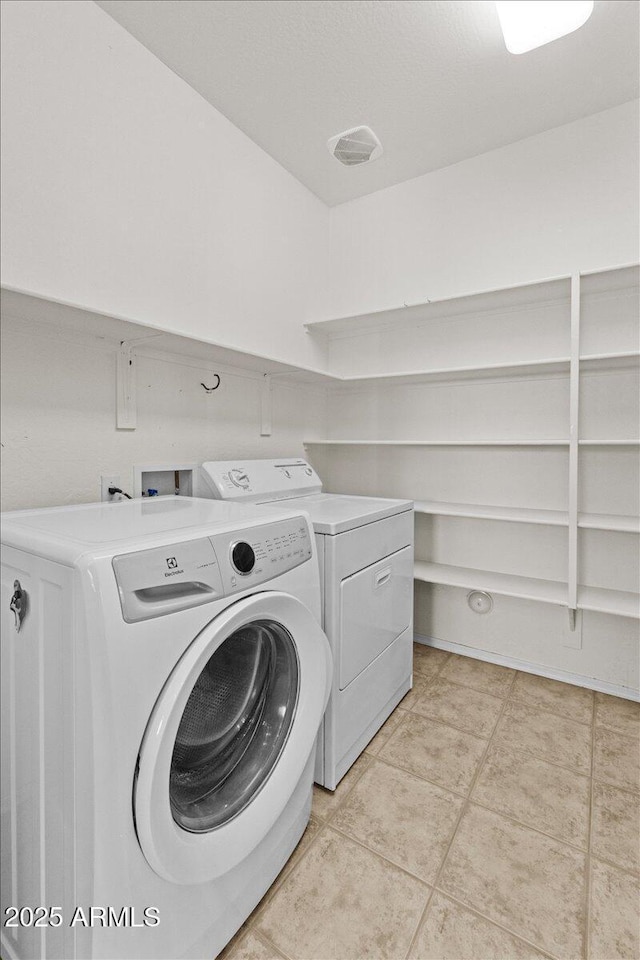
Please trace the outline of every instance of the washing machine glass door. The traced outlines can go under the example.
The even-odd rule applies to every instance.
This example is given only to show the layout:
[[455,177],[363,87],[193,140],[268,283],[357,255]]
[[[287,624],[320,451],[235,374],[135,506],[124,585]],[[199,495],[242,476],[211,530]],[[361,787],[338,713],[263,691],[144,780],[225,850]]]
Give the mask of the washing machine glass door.
[[264,784],[284,746],[294,717],[299,687],[298,657],[293,639],[283,625],[273,620],[261,620],[241,627],[226,638],[209,658],[194,685],[180,720],[172,755],[170,777],[170,799],[173,818],[181,828],[195,832],[205,832],[220,826],[240,813]]
[[159,875],[176,883],[196,883],[223,875],[243,860],[266,836],[288,802],[314,750],[315,741],[328,696],[332,672],[328,641],[309,609],[292,596],[274,591],[257,594],[233,603],[208,624],[191,643],[171,673],[156,702],[141,744],[134,786],[134,810],[137,835],[145,857]]

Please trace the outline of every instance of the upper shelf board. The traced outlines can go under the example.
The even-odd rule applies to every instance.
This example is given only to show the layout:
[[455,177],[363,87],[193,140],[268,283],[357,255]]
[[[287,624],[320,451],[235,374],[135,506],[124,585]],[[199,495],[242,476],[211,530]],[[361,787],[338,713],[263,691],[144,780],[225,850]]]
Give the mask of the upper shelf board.
[[39,323],[68,335],[105,341],[132,343],[138,356],[149,350],[177,358],[181,357],[201,361],[203,365],[218,364],[259,374],[286,375],[309,382],[328,383],[338,379],[327,372],[316,368],[284,362],[272,357],[238,349],[212,340],[189,337],[169,330],[148,326],[126,319],[105,315],[70,305],[34,296],[2,287],[2,313],[11,318]]
[[[305,324],[306,329],[313,335],[329,339],[357,335],[389,327],[410,326],[427,321],[478,314],[487,314],[511,311],[515,308],[525,309],[541,303],[562,302],[570,303],[570,274],[500,288],[496,288],[445,297],[426,299],[422,302],[410,304],[406,303],[385,309],[318,321]],[[616,291],[639,288],[640,269],[636,263],[614,266],[581,274],[583,297],[607,295]]]
[[503,288],[499,288],[434,299],[428,299],[418,303],[401,305],[371,312],[307,323],[305,327],[312,334],[328,338],[356,335],[391,326],[412,325],[426,321],[483,313],[491,313],[512,310],[516,307],[524,308],[541,303],[565,301],[569,305],[570,291],[570,276],[562,276]]
[[[431,515],[481,519],[556,526],[568,526],[568,511],[479,504],[450,503],[438,501],[415,501],[414,508],[417,513]],[[637,517],[586,513],[580,513],[578,517],[578,527],[586,529],[626,532],[640,532],[640,521]]]
[[[370,439],[366,440],[360,439],[356,440],[340,439],[320,439],[316,440],[308,439],[302,442],[307,446],[319,445],[336,446],[342,445],[347,446],[450,446],[454,447],[467,446],[569,446],[569,439],[481,439],[473,440],[469,439],[453,440],[382,440]],[[619,441],[624,444],[630,441]]]
[[[491,364],[484,364],[469,366],[433,368],[372,374],[361,374],[337,377],[335,382],[348,387],[355,386],[399,385],[430,381],[453,381],[477,379],[524,377],[528,376],[543,377],[549,375],[568,374],[570,367],[570,357],[556,357],[513,361]],[[605,370],[637,369],[640,362],[640,352],[634,351],[587,355],[580,358],[580,372],[593,372]]]

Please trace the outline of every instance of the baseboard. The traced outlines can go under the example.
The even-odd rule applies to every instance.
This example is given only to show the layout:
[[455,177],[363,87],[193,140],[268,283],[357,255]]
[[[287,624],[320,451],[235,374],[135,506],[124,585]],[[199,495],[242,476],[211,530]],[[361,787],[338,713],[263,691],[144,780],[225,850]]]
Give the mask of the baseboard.
[[587,677],[556,669],[540,664],[530,662],[453,642],[414,634],[414,641],[420,643],[450,652],[477,659],[529,673],[535,674],[622,698],[640,702],[640,692],[631,688],[602,681],[596,678]]

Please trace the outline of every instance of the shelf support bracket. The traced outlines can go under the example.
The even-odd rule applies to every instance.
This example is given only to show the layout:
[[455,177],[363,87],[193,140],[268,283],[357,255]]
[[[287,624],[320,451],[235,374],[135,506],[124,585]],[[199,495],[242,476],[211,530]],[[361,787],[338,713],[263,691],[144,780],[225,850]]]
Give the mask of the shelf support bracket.
[[123,430],[135,430],[137,425],[137,405],[135,356],[133,352],[134,348],[145,343],[149,340],[156,339],[164,335],[160,333],[137,339],[127,340],[121,340],[117,355],[116,382],[116,428]]
[[260,436],[271,436],[272,432],[272,376],[269,374],[264,374],[261,389],[261,425]]
[[576,629],[576,622],[577,612],[575,608],[568,608],[569,625],[569,629],[574,633]]
[[578,513],[579,491],[579,441],[580,359],[580,273],[571,275],[570,306],[570,366],[569,389],[569,448],[568,481],[568,602],[571,630],[575,629],[575,614],[578,604]]
[[135,357],[132,352],[133,342],[122,341],[117,354],[117,383],[116,406],[116,427],[120,430],[133,430],[137,428],[136,382]]

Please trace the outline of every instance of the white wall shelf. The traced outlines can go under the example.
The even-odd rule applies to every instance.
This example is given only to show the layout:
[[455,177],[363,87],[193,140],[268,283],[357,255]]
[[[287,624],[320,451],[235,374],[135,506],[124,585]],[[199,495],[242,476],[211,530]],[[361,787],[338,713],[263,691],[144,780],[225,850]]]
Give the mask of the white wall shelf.
[[439,381],[477,379],[499,377],[540,376],[567,374],[569,370],[569,358],[559,357],[488,364],[424,369],[375,374],[365,374],[341,377],[340,382],[347,386],[401,385],[424,381]]
[[297,376],[310,382],[329,383],[342,379],[323,369],[285,362],[274,357],[244,350],[210,339],[186,336],[171,330],[143,325],[130,319],[104,315],[70,304],[49,300],[2,286],[2,313],[14,319],[38,323],[57,329],[62,335],[86,339],[90,337],[135,345],[137,353],[144,354],[147,349],[146,339],[154,351],[181,358],[200,360],[205,365],[215,363],[261,375],[282,375]]
[[432,515],[461,517],[547,525],[568,526],[568,515],[566,511],[511,507],[505,507],[494,505],[479,505],[433,501],[416,501],[414,506],[416,513]]
[[[559,582],[437,563],[417,560],[414,566],[414,578],[420,581],[472,590],[482,590],[504,596],[538,601],[563,606],[567,606],[567,584]],[[585,586],[578,586],[578,609],[606,613],[633,618],[640,618],[640,595],[629,592]]]
[[580,439],[579,442],[580,446],[608,446],[612,447],[619,446],[636,446],[640,445],[640,439],[631,438],[633,439],[626,438],[628,439],[592,439]]
[[[428,515],[457,517],[567,527],[569,522],[567,511],[491,505],[480,505],[433,501],[416,501],[414,507],[416,513]],[[640,533],[640,520],[636,517],[617,515],[578,513],[578,527],[582,528],[608,531]]]
[[[422,369],[371,374],[345,375],[336,377],[337,383],[346,387],[355,387],[404,385],[413,383],[496,378],[540,377],[568,375],[570,370],[570,357],[563,356],[488,364],[482,364],[465,366],[435,367]],[[636,369],[640,362],[640,353],[635,351],[624,351],[619,353],[609,353],[586,355],[580,358],[581,371],[586,372],[594,372],[603,370]]]
[[[571,633],[579,609],[628,617],[637,616],[638,596],[623,590],[580,585],[581,574],[595,583],[607,581],[607,555],[617,564],[632,548],[614,535],[640,533],[636,507],[638,437],[634,413],[640,357],[637,326],[640,273],[635,264],[512,287],[307,324],[308,331],[326,343],[331,368],[339,369],[335,421],[349,438],[305,440],[306,447],[326,449],[327,464],[339,463],[338,452],[344,448],[369,448],[376,465],[376,484],[366,492],[417,497],[414,510],[420,516],[416,580],[473,589],[568,607]],[[507,526],[488,529],[486,546],[472,522],[482,520],[530,525],[514,535]],[[469,518],[474,544],[465,541],[466,525],[451,521],[452,527],[428,525],[425,517]],[[495,542],[503,544],[513,564],[508,575],[491,569],[501,554]],[[390,396],[385,389],[420,384],[420,390]],[[433,450],[427,465],[421,469],[420,450]],[[546,502],[567,505],[566,509],[544,509],[535,505]],[[627,587],[633,587],[633,570],[626,563]],[[355,465],[346,457],[345,472],[352,477]],[[507,506],[489,502],[504,496]],[[596,540],[587,531],[605,531]],[[579,636],[568,644],[579,650]],[[447,439],[428,438],[437,431]],[[518,576],[519,569],[537,576]],[[429,361],[419,367],[416,357]]]
[[568,301],[567,276],[553,278],[509,287],[434,299],[414,304],[403,304],[395,307],[304,324],[306,329],[314,335],[325,338],[334,338],[368,333],[391,326],[395,328],[438,319],[459,317],[471,313],[492,313],[508,311],[518,307],[528,307],[534,304]]
[[520,576],[432,562],[417,560],[414,565],[414,577],[420,581],[451,586],[461,587],[466,589],[490,591],[505,596],[534,600],[561,605],[567,605],[567,583]]
[[636,619],[640,618],[640,595],[629,592],[586,586],[578,586],[578,605],[580,609],[612,614]]
[[405,446],[434,447],[487,446],[495,447],[500,446],[518,447],[527,446],[568,446],[569,441],[564,439],[528,439],[486,439],[472,440],[468,439],[454,440],[381,440],[373,439],[363,440],[359,439],[339,440],[326,439],[316,440],[303,440],[304,446]]
[[585,529],[590,529],[619,532],[640,533],[640,519],[637,517],[617,515],[580,513],[578,516],[578,527]]

